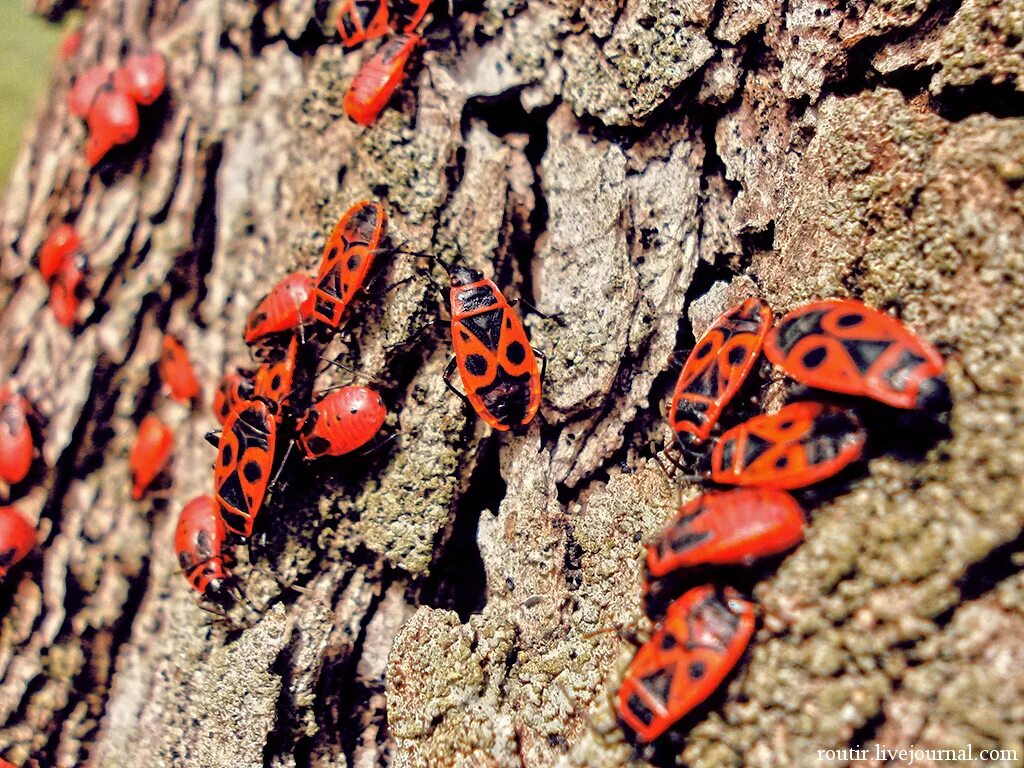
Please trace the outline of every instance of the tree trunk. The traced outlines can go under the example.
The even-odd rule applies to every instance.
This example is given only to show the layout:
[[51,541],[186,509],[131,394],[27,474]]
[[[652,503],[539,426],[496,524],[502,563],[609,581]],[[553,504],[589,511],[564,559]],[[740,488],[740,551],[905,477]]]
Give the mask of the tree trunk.
[[[85,15],[81,51],[55,67],[48,99],[29,135],[2,206],[1,372],[34,402],[46,422],[38,478],[18,504],[39,521],[41,546],[2,586],[0,751],[17,766],[295,767],[696,765],[702,768],[849,765],[849,757],[818,752],[849,747],[1014,749],[1024,755],[1024,581],[1020,574],[1024,510],[1024,1],[646,0],[483,0],[431,23],[422,62],[371,129],[346,120],[341,97],[368,51],[343,52],[322,1],[95,0]],[[779,313],[813,296],[852,295],[897,314],[947,353],[954,402],[946,434],[906,433],[894,417],[870,434],[871,460],[810,500],[808,539],[781,563],[739,575],[759,602],[760,626],[738,674],[671,747],[646,756],[623,736],[610,702],[634,647],[606,628],[644,626],[640,598],[644,544],[671,516],[676,492],[651,456],[670,442],[662,412],[676,376],[665,362],[739,297],[759,292]],[[253,365],[241,336],[247,310],[289,270],[313,270],[339,213],[366,196],[386,200],[393,239],[404,251],[462,253],[509,292],[561,321],[523,309],[534,345],[548,354],[543,410],[524,435],[492,434],[441,382],[451,344],[428,327],[439,307],[429,282],[415,278],[415,259],[396,253],[329,351],[376,383],[393,413],[394,440],[369,456],[300,466],[272,501],[267,549],[237,567],[257,621],[247,630],[209,622],[177,568],[171,541],[180,506],[211,487],[210,401],[222,370]],[[170,61],[169,94],[135,146],[91,174],[83,157],[84,126],[64,105],[72,75],[147,39]],[[55,323],[34,257],[50,225],[73,220],[88,245],[90,304],[74,334]],[[177,429],[166,497],[130,501],[127,457],[141,416],[154,410]],[[182,335],[204,383],[204,405],[193,412],[162,397],[154,366],[164,330]],[[57,17],[69,3],[39,1],[37,10]],[[787,385],[774,373],[766,400],[777,401]],[[318,388],[353,377],[329,370]]]

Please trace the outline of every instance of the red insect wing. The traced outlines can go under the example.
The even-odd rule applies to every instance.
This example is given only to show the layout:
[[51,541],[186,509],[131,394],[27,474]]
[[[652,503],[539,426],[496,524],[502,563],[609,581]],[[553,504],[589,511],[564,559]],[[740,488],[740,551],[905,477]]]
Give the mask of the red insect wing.
[[168,333],[163,339],[161,356],[158,368],[161,379],[174,400],[188,404],[200,395],[200,385],[193,368],[186,350],[180,341]]
[[617,709],[622,720],[634,730],[643,742],[653,741],[712,694],[725,679],[740,659],[753,633],[755,620],[752,604],[742,599],[735,590],[726,587],[719,596],[713,586],[702,586],[689,591],[669,607],[666,620],[636,654],[618,692]]
[[388,5],[387,0],[346,0],[339,13],[337,21],[337,26],[344,47],[351,48],[358,46],[368,40],[379,38],[388,32]]
[[683,506],[676,518],[666,528],[657,542],[648,547],[647,565],[649,573],[655,577],[663,577],[678,569],[706,565],[745,565],[759,558],[784,552],[801,541],[806,521],[802,509],[795,499],[786,492],[772,489],[741,489],[705,493]]
[[77,77],[68,95],[68,108],[76,117],[85,118],[89,111],[101,87],[110,81],[111,73],[106,67],[96,66],[87,70]]
[[233,563],[233,558],[227,547],[227,532],[214,497],[208,495],[202,495],[193,499],[182,508],[175,534],[175,551],[182,571],[194,589],[204,597],[215,598],[231,580],[230,567]]
[[234,372],[224,376],[215,394],[214,405],[214,413],[221,425],[225,423],[229,415],[244,401],[251,399],[253,392],[253,385],[241,374]]
[[133,53],[127,56],[121,66],[114,73],[113,78],[115,87],[139,105],[151,105],[160,97],[166,87],[166,62],[162,54],[155,52],[147,54]]
[[[536,358],[520,318],[493,282],[472,271],[466,270],[467,274],[454,279],[450,294],[451,308],[451,332],[454,351],[461,379],[470,403],[478,415],[493,428],[502,431],[528,424],[538,412],[541,396],[541,383]],[[469,283],[470,276],[478,278]]]
[[834,475],[861,456],[867,435],[853,412],[815,402],[798,402],[785,406],[777,414],[757,416],[724,433],[714,446],[711,462],[711,478],[718,483],[780,489],[799,488],[818,482]]
[[945,383],[943,358],[935,348],[915,335],[897,319],[854,300],[833,299],[809,303],[794,310],[783,317],[768,338],[764,352],[770,361],[795,379],[811,387],[848,394],[867,396],[897,408],[940,410],[948,406],[948,389]]
[[414,32],[429,9],[432,0],[391,0],[390,6],[391,14],[390,25],[397,33],[409,33]]
[[139,426],[137,437],[130,456],[129,463],[132,476],[132,499],[140,500],[150,485],[163,470],[169,461],[173,446],[173,431],[154,414],[148,414]]
[[299,446],[306,456],[313,459],[325,456],[341,456],[363,447],[379,432],[387,416],[387,409],[380,395],[368,387],[352,385],[340,388],[315,403],[305,417],[300,431]]
[[221,433],[214,473],[216,497],[227,531],[246,538],[250,537],[268,488],[276,445],[277,423],[269,406],[262,401],[252,400],[241,404],[228,418]]
[[255,398],[262,398],[281,405],[287,402],[292,392],[296,363],[298,344],[297,337],[293,336],[286,350],[283,358],[277,361],[264,363],[257,369],[254,380],[253,390]]
[[31,466],[34,450],[31,427],[28,418],[30,408],[26,400],[4,386],[0,391],[0,479],[10,485],[15,485],[25,479]]
[[24,515],[15,506],[0,506],[0,578],[4,578],[12,567],[25,558],[34,547],[36,542],[36,530]]
[[313,316],[332,328],[338,328],[347,308],[364,284],[372,266],[378,249],[386,233],[387,215],[382,205],[375,201],[361,201],[352,206],[341,218],[335,227],[326,245],[315,282]]
[[245,331],[245,342],[252,343],[268,335],[297,329],[301,323],[307,321],[312,317],[314,302],[312,278],[306,274],[295,273],[283,279],[261,300],[248,316]]
[[689,356],[677,381],[671,403],[669,419],[674,431],[686,434],[693,443],[701,443],[708,439],[724,408],[737,393],[755,365],[772,322],[771,310],[766,303],[756,298],[750,298],[725,313],[704,333]]
[[40,272],[46,282],[52,282],[64,268],[66,264],[79,250],[81,242],[76,230],[72,224],[62,223],[52,229],[39,251],[38,262]]
[[343,103],[346,114],[355,122],[364,126],[371,125],[390,100],[404,77],[406,66],[413,52],[422,39],[416,34],[401,34],[387,41],[364,63],[352,82]]
[[96,139],[95,146],[99,148],[109,148],[132,141],[137,135],[139,128],[139,118],[135,102],[125,94],[111,88],[101,88],[88,112],[87,121],[90,132]]

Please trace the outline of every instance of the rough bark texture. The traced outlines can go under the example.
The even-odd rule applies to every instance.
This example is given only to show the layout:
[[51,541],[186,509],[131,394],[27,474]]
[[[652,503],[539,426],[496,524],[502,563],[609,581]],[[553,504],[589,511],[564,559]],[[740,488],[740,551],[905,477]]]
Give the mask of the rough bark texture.
[[[779,566],[753,571],[762,620],[743,667],[676,750],[651,759],[700,767],[822,766],[816,750],[858,745],[1024,749],[1024,578],[1020,576],[1024,499],[1024,0],[570,0],[458,2],[455,24],[433,23],[423,63],[373,128],[357,129],[341,112],[343,90],[368,52],[342,53],[323,2],[96,0],[86,15],[81,53],[55,69],[48,101],[31,130],[2,208],[1,372],[31,397],[47,420],[39,475],[21,505],[40,521],[40,550],[3,588],[0,636],[0,751],[17,766],[285,767],[647,765],[620,731],[609,703],[633,648],[605,627],[639,624],[642,547],[671,514],[675,493],[650,457],[668,439],[661,410],[675,378],[665,361],[739,296],[759,291],[780,312],[811,296],[852,295],[895,312],[948,353],[953,404],[948,434],[907,433],[894,418],[871,434],[872,459],[816,499],[807,540]],[[210,399],[221,370],[249,362],[241,334],[246,311],[286,271],[315,267],[326,235],[347,205],[370,194],[388,201],[394,240],[414,251],[461,248],[468,259],[565,326],[526,311],[533,342],[549,355],[542,414],[524,436],[491,435],[441,383],[449,343],[419,330],[438,310],[429,284],[416,279],[360,306],[336,350],[384,388],[398,438],[372,457],[305,467],[275,499],[268,554],[238,568],[261,619],[244,632],[208,624],[175,564],[170,541],[180,505],[211,486]],[[82,155],[84,128],[64,107],[71,74],[116,55],[132,39],[148,39],[170,59],[170,97],[137,147],[102,175],[89,174]],[[91,313],[73,335],[54,322],[33,258],[50,224],[71,218],[89,243]],[[129,500],[127,454],[141,417],[154,408],[178,430],[167,499]],[[164,329],[183,335],[205,384],[205,407],[192,413],[160,397],[153,366]],[[413,275],[413,260],[396,255],[386,266],[381,285]],[[59,16],[69,4],[38,2],[37,10]],[[269,571],[307,591],[283,590]]]

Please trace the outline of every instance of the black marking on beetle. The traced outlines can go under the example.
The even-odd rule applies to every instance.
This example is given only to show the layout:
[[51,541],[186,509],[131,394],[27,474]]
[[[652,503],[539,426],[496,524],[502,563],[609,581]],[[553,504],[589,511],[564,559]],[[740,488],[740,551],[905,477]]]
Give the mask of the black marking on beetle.
[[499,308],[462,319],[461,323],[490,351],[496,353],[499,346],[502,325],[503,311]]
[[525,360],[526,352],[522,343],[518,341],[512,341],[506,348],[506,355],[510,363],[517,366],[521,364]]

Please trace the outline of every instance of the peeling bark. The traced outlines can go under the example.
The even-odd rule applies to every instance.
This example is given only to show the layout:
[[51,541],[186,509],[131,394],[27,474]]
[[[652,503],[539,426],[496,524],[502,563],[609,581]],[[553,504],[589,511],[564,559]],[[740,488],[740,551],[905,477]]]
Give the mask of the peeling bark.
[[[40,524],[40,550],[4,584],[0,653],[0,753],[19,766],[345,767],[393,766],[818,766],[817,750],[857,746],[1024,749],[1020,650],[1024,451],[1024,120],[1021,0],[757,0],[546,0],[484,0],[430,26],[423,62],[371,129],[345,120],[341,97],[367,52],[342,53],[324,3],[102,0],[88,4],[80,53],[59,65],[0,208],[0,371],[34,402],[47,422],[37,476],[18,504]],[[688,346],[727,305],[757,292],[781,312],[813,296],[854,295],[900,316],[947,352],[954,405],[947,434],[910,433],[893,419],[873,430],[870,461],[815,497],[807,540],[778,566],[750,570],[761,623],[743,666],[675,748],[644,756],[623,735],[610,704],[633,647],[604,628],[646,625],[639,598],[644,544],[669,518],[676,494],[654,460],[668,438],[661,410],[674,384],[668,354]],[[459,252],[517,297],[559,320],[523,309],[532,342],[549,356],[542,413],[523,436],[494,435],[443,388],[449,343],[424,328],[437,317],[437,298],[426,280],[411,280],[358,305],[345,335],[328,349],[381,386],[397,438],[369,457],[303,466],[274,499],[268,546],[238,566],[258,620],[244,631],[206,622],[172,556],[171,537],[181,505],[210,487],[212,392],[223,369],[252,365],[241,335],[246,312],[286,272],[312,268],[339,213],[367,195],[387,200],[394,240],[412,252]],[[85,128],[64,107],[71,77],[139,39],[148,40],[170,60],[170,96],[145,127],[141,141],[100,174],[89,174],[81,151]],[[71,219],[89,245],[88,318],[71,334],[54,322],[33,258],[50,225]],[[165,498],[130,501],[127,458],[139,421],[154,409],[177,430]],[[161,397],[153,370],[165,329],[183,337],[204,384],[203,407],[192,412]],[[380,288],[415,275],[414,260],[397,254],[383,266]],[[58,18],[70,4],[38,1],[36,11]],[[787,387],[776,375],[765,400],[777,400]],[[331,369],[318,388],[349,378]]]

